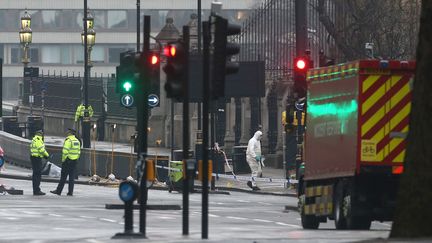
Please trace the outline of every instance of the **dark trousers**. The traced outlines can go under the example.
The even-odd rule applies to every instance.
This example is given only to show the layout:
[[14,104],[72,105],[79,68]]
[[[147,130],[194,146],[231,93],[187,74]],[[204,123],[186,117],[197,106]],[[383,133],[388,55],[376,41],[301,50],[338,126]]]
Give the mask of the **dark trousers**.
[[74,184],[75,174],[75,170],[77,162],[77,160],[74,160],[66,159],[66,161],[62,163],[61,176],[59,183],[56,190],[58,194],[62,194],[61,193],[64,187],[65,181],[66,183],[66,178],[69,177],[68,188],[68,194],[73,194]]
[[31,156],[30,158],[32,166],[33,173],[32,175],[32,179],[33,193],[36,193],[41,191],[40,187],[41,179],[42,162],[42,158],[38,157],[35,157]]

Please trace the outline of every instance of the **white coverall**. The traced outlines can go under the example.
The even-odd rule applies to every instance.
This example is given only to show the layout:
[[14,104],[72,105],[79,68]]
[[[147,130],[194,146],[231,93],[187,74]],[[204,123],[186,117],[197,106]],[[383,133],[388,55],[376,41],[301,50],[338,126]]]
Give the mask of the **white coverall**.
[[[257,131],[251,139],[249,140],[246,152],[246,159],[251,169],[251,178],[256,179],[258,175],[258,174],[262,173],[260,162],[261,158],[261,145],[260,141],[262,136],[262,132],[261,131]],[[254,187],[256,186],[256,182],[252,179],[252,186]]]

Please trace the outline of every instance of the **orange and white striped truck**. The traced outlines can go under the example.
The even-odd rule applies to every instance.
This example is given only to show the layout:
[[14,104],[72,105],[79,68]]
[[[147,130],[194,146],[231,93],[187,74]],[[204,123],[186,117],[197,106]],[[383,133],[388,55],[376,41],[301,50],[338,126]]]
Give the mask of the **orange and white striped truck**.
[[369,229],[373,220],[388,221],[392,219],[395,208],[399,180],[403,167],[411,104],[411,92],[415,69],[415,61],[361,60],[352,62],[309,70],[307,75],[308,87],[307,100],[304,169],[298,185],[299,207],[303,228],[314,229],[319,227],[320,222],[326,222],[328,218],[335,221],[336,229]]

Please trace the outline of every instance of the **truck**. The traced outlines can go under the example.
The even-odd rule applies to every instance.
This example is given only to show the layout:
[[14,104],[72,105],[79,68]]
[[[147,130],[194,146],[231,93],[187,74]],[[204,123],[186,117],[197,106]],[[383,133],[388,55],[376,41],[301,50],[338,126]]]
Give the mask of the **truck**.
[[370,229],[372,221],[391,221],[395,210],[398,186],[403,169],[411,103],[411,93],[415,70],[415,61],[379,60],[361,60],[308,70],[307,77],[308,85],[306,115],[306,129],[304,143],[304,169],[299,178],[298,191],[298,203],[303,229],[317,229],[320,223],[329,220],[334,220],[336,229]]

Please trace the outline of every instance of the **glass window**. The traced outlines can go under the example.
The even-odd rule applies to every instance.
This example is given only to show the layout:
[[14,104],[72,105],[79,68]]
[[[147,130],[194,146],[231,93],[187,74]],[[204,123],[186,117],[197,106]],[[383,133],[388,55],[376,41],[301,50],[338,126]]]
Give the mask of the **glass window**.
[[42,22],[43,28],[51,28],[58,27],[58,19],[56,22],[56,12],[58,11],[48,10],[43,10],[42,13]]
[[51,45],[41,46],[42,58],[41,62],[44,63],[60,63],[60,46]]
[[63,45],[61,48],[61,64],[71,64],[71,48],[69,46]]
[[[106,21],[106,11],[92,11],[92,13],[94,17],[94,25],[95,25],[94,29],[96,30],[101,29],[105,29],[107,28]],[[81,25],[82,27],[82,24]]]
[[123,28],[127,27],[127,12],[125,11],[108,11],[107,18],[107,26],[109,29],[112,28]]
[[84,63],[84,50],[82,45],[78,45],[74,47],[74,51],[75,63],[79,63],[80,64]]
[[16,64],[21,63],[21,59],[20,54],[21,54],[20,49],[21,48],[11,48],[11,64]]
[[69,30],[73,29],[76,30],[81,28],[79,27],[82,25],[82,21],[80,26],[75,20],[77,18],[78,12],[77,10],[62,10],[60,18],[62,19],[61,22],[61,26]]
[[4,56],[4,44],[0,44],[0,58],[3,59],[3,63],[5,63]]
[[93,47],[91,54],[91,60],[96,63],[103,63],[104,61],[105,54],[104,51],[104,47],[102,46],[97,46],[97,45]]
[[0,30],[4,30],[2,31],[6,30],[7,23],[6,22],[6,10],[0,10]]
[[29,51],[30,61],[34,63],[38,63],[40,62],[39,53],[39,48],[33,47],[35,48],[30,48]]

